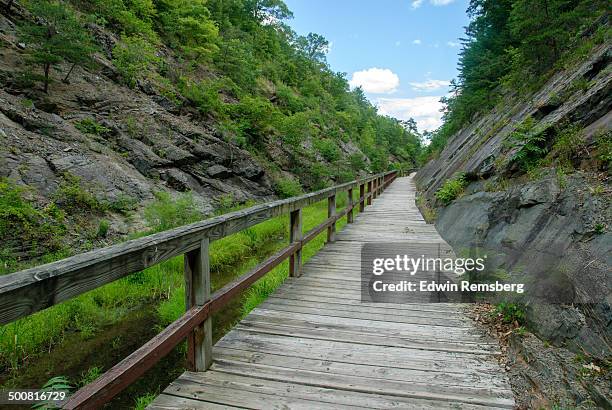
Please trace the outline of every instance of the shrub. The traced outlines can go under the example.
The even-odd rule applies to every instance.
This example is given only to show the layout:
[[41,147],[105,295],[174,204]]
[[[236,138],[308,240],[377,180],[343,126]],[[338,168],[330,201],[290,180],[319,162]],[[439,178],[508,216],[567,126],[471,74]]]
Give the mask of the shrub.
[[316,140],[314,144],[316,148],[323,157],[329,162],[333,162],[339,159],[340,155],[340,151],[335,141],[327,139],[321,140]]
[[572,159],[580,150],[585,148],[584,138],[581,127],[577,124],[569,126],[560,131],[553,146],[553,151],[557,153],[560,165],[566,168],[572,168]]
[[92,118],[88,118],[75,122],[75,127],[80,131],[87,134],[99,135],[103,135],[109,133],[110,129],[101,125]]
[[147,225],[155,232],[159,232],[198,221],[203,217],[202,213],[197,209],[193,196],[190,192],[181,194],[177,199],[173,199],[168,192],[155,192],[156,201],[150,204],[145,208],[144,214]]
[[496,314],[500,317],[504,323],[511,324],[516,322],[520,325],[524,325],[526,320],[526,316],[524,306],[520,304],[516,303],[505,302],[501,302],[495,307],[494,312]]
[[231,109],[232,118],[236,120],[238,128],[250,144],[254,145],[262,141],[266,136],[272,132],[273,117],[277,109],[266,99],[259,97],[244,96],[239,103],[232,106]]
[[136,84],[137,80],[145,76],[159,63],[159,58],[155,55],[156,47],[140,35],[122,36],[122,41],[115,46],[113,50],[113,63],[121,75],[126,85],[133,88]]
[[217,82],[205,81],[197,82],[193,82],[183,79],[179,83],[179,89],[182,95],[193,103],[202,114],[213,113],[222,114],[225,110],[224,105],[219,96],[221,84]]
[[598,159],[603,162],[608,167],[612,161],[612,131],[608,131],[600,134],[596,137],[597,155]]
[[299,182],[293,179],[287,178],[283,178],[276,181],[274,188],[278,196],[282,198],[287,198],[295,196],[301,195],[303,192],[302,188]]
[[36,244],[47,250],[60,248],[62,239],[66,231],[64,223],[64,214],[53,202],[42,209],[35,208],[26,198],[27,188],[18,186],[10,180],[5,178],[0,178],[0,255],[5,247],[9,249],[18,243]]
[[511,160],[517,162],[520,168],[525,172],[536,165],[538,161],[546,155],[547,151],[545,146],[546,140],[545,136],[543,132],[532,132],[535,122],[532,117],[528,117],[525,121],[518,126],[513,133],[510,134],[510,139],[509,143],[512,148],[518,148],[517,152],[512,156]]
[[103,238],[107,236],[108,231],[110,227],[110,223],[108,220],[102,219],[99,223],[98,230],[96,236],[99,238]]
[[464,174],[458,174],[452,178],[445,181],[443,185],[436,191],[435,195],[437,199],[441,201],[444,205],[448,205],[462,193],[464,189],[467,185],[467,181]]
[[96,197],[89,192],[86,188],[81,185],[81,179],[78,177],[69,173],[64,173],[62,176],[63,180],[60,185],[54,196],[55,203],[63,209],[71,213],[93,211],[100,211],[104,210],[104,206],[100,203]]

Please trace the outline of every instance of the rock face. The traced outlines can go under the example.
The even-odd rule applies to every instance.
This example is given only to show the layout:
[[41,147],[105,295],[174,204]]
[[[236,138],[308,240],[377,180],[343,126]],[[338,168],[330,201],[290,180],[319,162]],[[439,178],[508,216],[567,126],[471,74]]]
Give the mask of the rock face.
[[[444,181],[458,172],[466,172],[475,179],[487,179],[497,176],[513,176],[516,164],[508,160],[514,153],[517,148],[508,151],[504,143],[517,126],[530,116],[537,121],[537,127],[543,129],[567,122],[580,124],[584,129],[589,144],[593,144],[593,136],[603,129],[609,130],[612,122],[612,72],[608,69],[612,56],[612,51],[609,45],[602,45],[582,64],[573,70],[557,73],[535,94],[526,98],[519,98],[510,96],[486,115],[481,115],[452,137],[437,159],[430,161],[417,173],[416,181],[427,197],[431,198]],[[575,85],[583,81],[590,82],[587,90]]]
[[612,335],[612,313],[609,302],[612,291],[612,280],[609,268],[612,264],[612,233],[597,234],[596,226],[612,219],[612,210],[608,199],[589,193],[587,176],[577,174],[569,177],[565,188],[561,190],[555,177],[517,185],[504,192],[479,192],[461,197],[448,206],[438,210],[436,228],[456,250],[479,248],[487,252],[492,269],[501,268],[518,281],[525,282],[530,296],[541,302],[546,301],[551,303],[530,303],[527,317],[531,324],[530,328],[545,340],[560,346],[564,345],[576,351],[583,349],[600,358],[610,354],[607,342]]
[[[454,248],[483,248],[493,256],[492,265],[503,268],[514,280],[530,278],[532,288],[546,303],[532,303],[527,306],[527,318],[531,329],[543,339],[557,346],[564,346],[576,352],[586,352],[596,357],[611,356],[610,341],[612,337],[612,233],[612,206],[609,173],[589,166],[598,135],[609,133],[612,127],[612,80],[610,45],[603,45],[595,49],[591,56],[578,66],[556,74],[538,92],[525,98],[512,96],[489,113],[481,116],[451,138],[437,159],[430,161],[416,176],[417,185],[425,200],[437,210],[436,229]],[[552,168],[544,168],[539,176],[529,176],[519,170],[512,157],[520,147],[507,147],[508,136],[529,117],[535,121],[535,129],[544,133],[549,147],[553,144],[556,130],[568,124],[576,124],[582,128],[585,139],[585,153],[575,160],[577,171],[567,175]],[[435,199],[435,193],[445,181],[459,172],[465,173],[469,183],[462,196],[444,207]],[[587,87],[575,86],[586,81]]]

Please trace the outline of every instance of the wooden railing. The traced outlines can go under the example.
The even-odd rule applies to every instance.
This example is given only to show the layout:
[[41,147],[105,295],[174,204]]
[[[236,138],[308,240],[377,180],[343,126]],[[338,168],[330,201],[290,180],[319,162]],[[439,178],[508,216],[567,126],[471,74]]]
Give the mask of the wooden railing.
[[[335,241],[336,222],[347,215],[347,222],[352,224],[354,207],[353,190],[359,188],[358,210],[363,211],[397,176],[395,170],[350,182],[301,196],[262,204],[152,235],[78,255],[59,261],[0,277],[0,325],[6,324],[179,255],[184,254],[184,267],[186,286],[186,313],[140,348],[98,378],[75,393],[63,407],[68,409],[97,408],[109,401],[149,369],[183,340],[187,339],[187,358],[188,368],[195,371],[205,371],[212,364],[212,314],[224,307],[230,299],[246,289],[265,274],[289,257],[289,276],[299,277],[301,269],[301,250],[305,244],[327,229],[327,242]],[[290,226],[290,244],[248,272],[211,294],[209,259],[209,243],[283,214],[289,214]],[[328,218],[306,234],[302,234],[302,208],[325,199],[328,201]],[[336,212],[336,194],[348,190],[348,204],[342,211]]]

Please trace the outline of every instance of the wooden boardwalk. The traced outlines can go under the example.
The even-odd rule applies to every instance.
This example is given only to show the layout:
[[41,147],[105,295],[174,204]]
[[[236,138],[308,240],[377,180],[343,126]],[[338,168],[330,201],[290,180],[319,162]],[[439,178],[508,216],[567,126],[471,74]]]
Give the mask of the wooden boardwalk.
[[360,284],[361,247],[363,243],[404,241],[427,245],[426,256],[438,254],[438,243],[445,251],[450,249],[431,225],[425,223],[414,203],[415,190],[411,176],[398,179],[363,213],[336,235],[336,242],[327,245],[304,265],[302,277],[288,279],[274,294],[246,317],[214,346],[213,364],[207,372],[186,372],[169,386],[148,408],[153,409],[289,408],[310,409],[375,408],[380,409],[513,408],[514,400],[505,374],[497,362],[498,344],[484,335],[465,315],[466,305],[428,302],[405,304],[361,303]]

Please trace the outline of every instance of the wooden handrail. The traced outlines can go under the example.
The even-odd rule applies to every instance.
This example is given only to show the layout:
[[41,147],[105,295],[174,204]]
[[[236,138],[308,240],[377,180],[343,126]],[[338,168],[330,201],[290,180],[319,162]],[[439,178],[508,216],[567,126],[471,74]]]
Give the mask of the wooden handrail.
[[166,231],[77,255],[58,261],[7,275],[0,276],[0,325],[9,323],[96,288],[174,257],[197,249],[203,238],[208,238],[211,242],[253,226],[273,217],[288,213],[325,199],[337,193],[367,182],[381,175],[390,175],[393,171],[353,181],[297,197],[261,204]]
[[[337,221],[346,215],[348,224],[353,222],[353,208],[358,205],[361,211],[396,178],[398,172],[390,171],[297,197],[259,205],[174,229],[79,255],[49,264],[0,277],[0,324],[8,323],[178,255],[185,254],[186,313],[136,351],[72,396],[63,407],[68,409],[97,408],[109,401],[154,365],[184,339],[188,342],[187,364],[192,370],[205,371],[212,363],[212,340],[211,315],[226,305],[229,301],[287,258],[291,258],[290,276],[300,276],[301,250],[304,245],[326,229],[328,242],[334,242]],[[211,295],[208,247],[210,242],[242,230],[284,213],[290,214],[290,244],[254,268]],[[328,218],[306,234],[302,234],[302,207],[328,199]],[[347,190],[351,196],[346,207],[340,212],[336,212],[336,194]],[[356,204],[353,200],[352,193],[355,187],[359,187],[360,198]]]

